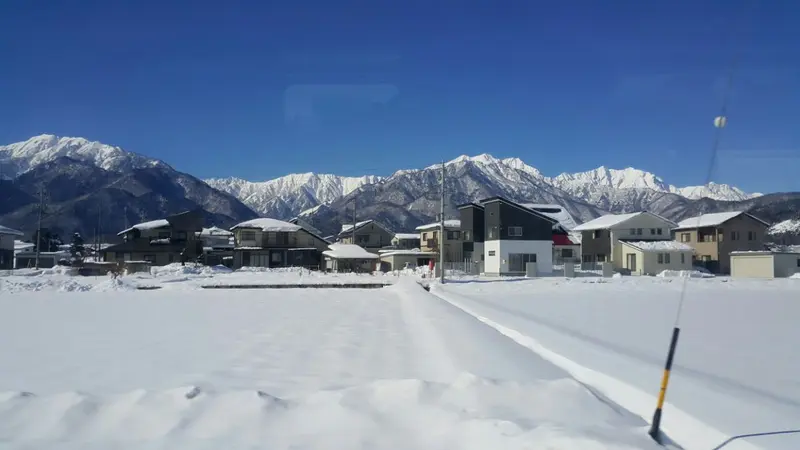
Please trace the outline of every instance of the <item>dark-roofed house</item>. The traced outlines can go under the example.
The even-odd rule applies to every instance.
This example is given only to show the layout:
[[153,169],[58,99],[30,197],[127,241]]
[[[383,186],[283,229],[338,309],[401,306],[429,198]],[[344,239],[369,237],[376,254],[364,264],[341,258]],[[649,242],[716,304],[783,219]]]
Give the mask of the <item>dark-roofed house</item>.
[[103,251],[105,261],[147,261],[156,266],[161,266],[180,261],[183,253],[188,261],[193,261],[203,253],[202,241],[196,236],[203,228],[204,218],[201,210],[193,210],[180,213],[161,219],[140,223],[118,233],[124,239],[123,243],[106,247]]
[[353,224],[343,224],[341,231],[338,236],[338,242],[344,244],[355,244],[376,255],[381,248],[391,245],[394,233],[379,223],[373,220],[368,220],[355,223],[355,242],[353,242]]
[[258,218],[237,224],[231,228],[234,234],[234,242],[233,267],[266,267],[270,268],[291,267],[303,267],[311,269],[320,269],[322,262],[322,252],[327,249],[329,243],[321,237],[305,229],[299,225],[271,218]]
[[9,270],[14,268],[14,260],[15,238],[22,237],[23,233],[20,231],[2,226],[0,226],[0,270]]
[[730,252],[755,251],[764,250],[765,239],[769,227],[768,223],[748,213],[740,211],[705,214],[689,218],[682,221],[672,230],[673,238],[679,242],[692,246],[695,250],[695,264],[704,266],[708,270],[714,273],[731,274]]

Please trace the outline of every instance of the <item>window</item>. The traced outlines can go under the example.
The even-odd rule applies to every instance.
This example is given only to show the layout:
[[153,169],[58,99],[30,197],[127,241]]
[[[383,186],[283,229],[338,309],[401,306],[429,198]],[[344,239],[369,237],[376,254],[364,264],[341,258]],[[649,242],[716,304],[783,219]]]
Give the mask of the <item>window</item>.
[[367,245],[369,242],[369,235],[356,235],[356,240],[357,245]]
[[604,254],[598,254],[597,257],[597,262],[605,262],[606,260],[606,255]]
[[428,238],[428,233],[426,232],[424,232],[422,236],[422,240],[427,240]]
[[748,241],[752,241],[756,239],[756,233],[753,231],[748,231]]
[[279,252],[272,252],[270,258],[271,258],[271,262],[276,263],[280,263],[282,260],[282,254]]
[[462,239],[465,241],[471,241],[472,239],[470,230],[464,230],[462,233]]
[[701,261],[706,262],[710,262],[711,260],[711,256],[709,255],[702,255],[701,257]]
[[593,238],[596,239],[600,238],[602,235],[602,230],[594,230],[593,234]]
[[691,234],[689,233],[681,233],[681,239],[680,237],[681,242],[691,242]]
[[561,254],[562,257],[565,258],[572,258],[573,256],[573,250],[571,249],[562,249]]
[[685,253],[681,253],[680,256],[681,256],[680,260],[681,258],[681,264],[685,264]]
[[630,234],[633,235],[637,234],[636,233],[636,229],[635,228],[631,228],[630,230]]
[[662,235],[663,233],[663,232],[662,228],[657,228],[656,231],[657,231],[657,235]]
[[511,237],[521,237],[522,235],[522,227],[520,226],[512,226],[508,227],[508,235]]
[[650,234],[652,235],[656,235],[656,230],[655,228],[651,228],[650,230]]
[[739,240],[740,236],[738,231],[732,231],[731,234],[731,240],[734,241]]
[[582,262],[585,263],[589,263],[593,262],[592,259],[592,255],[588,254],[584,254],[583,256],[582,254]]
[[537,262],[536,254],[515,254],[511,253],[513,254],[509,254],[508,261],[508,268],[509,272],[524,272],[526,269],[526,265],[529,261],[533,263]]
[[155,263],[156,259],[156,257],[154,254],[150,254],[148,255],[144,255],[144,260],[149,262],[151,263]]
[[243,241],[255,241],[255,231],[241,231],[240,234],[240,240]]
[[658,264],[664,264],[664,254],[662,253],[658,253],[657,256],[657,260]]
[[643,234],[643,230],[641,228],[637,228],[636,230],[636,234],[638,235],[642,235]]
[[493,239],[497,238],[498,230],[496,226],[494,226],[489,229],[489,233],[488,237],[491,239]]
[[287,232],[277,232],[276,235],[277,244],[282,245],[288,245],[289,241],[289,233]]
[[489,250],[488,253],[489,256],[495,256],[495,254],[496,254],[494,250]]
[[178,231],[174,233],[175,239],[180,240],[185,240],[187,239],[187,235],[186,231]]
[[170,238],[170,232],[168,231],[159,231],[158,234],[158,238],[161,239],[166,239]]
[[669,253],[665,253],[664,256],[664,263],[666,264],[670,264],[670,257],[671,255]]
[[448,231],[447,234],[447,239],[450,240],[458,240],[459,238],[459,231]]
[[798,258],[797,263],[797,267],[800,267],[800,258]]

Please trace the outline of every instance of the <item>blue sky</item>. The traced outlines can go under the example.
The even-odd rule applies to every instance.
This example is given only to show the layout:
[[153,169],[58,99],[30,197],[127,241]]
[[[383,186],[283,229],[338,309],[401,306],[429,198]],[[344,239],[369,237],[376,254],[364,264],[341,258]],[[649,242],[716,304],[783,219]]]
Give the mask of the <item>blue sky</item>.
[[615,168],[631,166],[656,173],[671,184],[686,185],[705,183],[714,130],[712,123],[721,106],[723,87],[735,54],[740,53],[729,108],[729,120],[712,179],[755,191],[800,190],[800,112],[800,4],[788,1],[688,1],[662,2],[577,0],[572,2],[416,0],[407,2],[310,0],[297,2],[225,2],[201,0],[191,2],[6,0],[0,3],[0,143],[11,143],[42,133],[87,137],[165,160],[177,168],[200,177],[233,176],[260,181],[293,172],[324,172],[344,175],[389,174],[397,169],[422,167],[463,154],[490,153],[498,157],[518,156],[548,175],[585,170],[602,165]]

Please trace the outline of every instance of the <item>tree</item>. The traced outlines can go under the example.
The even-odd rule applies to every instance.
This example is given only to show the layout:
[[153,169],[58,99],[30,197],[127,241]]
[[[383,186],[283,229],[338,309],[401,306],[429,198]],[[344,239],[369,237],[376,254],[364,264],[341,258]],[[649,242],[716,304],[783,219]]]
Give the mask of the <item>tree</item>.
[[59,246],[63,244],[63,243],[57,234],[51,233],[47,228],[42,228],[40,237],[38,232],[34,232],[34,252],[38,247],[40,252],[55,252],[59,250]]
[[77,232],[73,234],[71,244],[69,249],[72,263],[78,262],[82,262],[86,254],[84,245],[84,241],[80,233]]

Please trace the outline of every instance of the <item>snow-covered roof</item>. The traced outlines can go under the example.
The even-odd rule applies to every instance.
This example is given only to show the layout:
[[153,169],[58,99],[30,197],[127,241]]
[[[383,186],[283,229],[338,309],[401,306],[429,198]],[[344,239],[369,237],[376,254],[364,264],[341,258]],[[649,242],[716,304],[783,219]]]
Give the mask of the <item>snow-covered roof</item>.
[[420,235],[417,233],[395,233],[395,238],[400,239],[414,239],[416,240],[420,239]]
[[0,234],[14,235],[17,236],[23,236],[24,234],[23,232],[10,228],[0,225]]
[[642,211],[642,212],[629,213],[625,214],[608,214],[584,223],[573,228],[572,231],[589,231],[613,228],[621,225],[627,221],[642,214],[648,214],[663,220],[671,224],[675,223],[651,212]]
[[214,226],[208,228],[203,228],[201,232],[199,232],[199,236],[231,236],[234,234],[227,230]]
[[36,245],[33,243],[25,242],[17,240],[15,240],[14,243],[14,247],[15,251],[19,251],[32,248]]
[[764,221],[742,211],[734,211],[730,212],[712,213],[693,217],[683,220],[678,223],[676,230],[718,226],[742,214],[746,214],[756,220],[766,225],[770,225]]
[[560,205],[554,204],[536,204],[530,203],[528,204],[521,204],[521,206],[534,210],[555,220],[567,231],[571,230],[578,226],[578,224],[570,213]]
[[134,225],[118,233],[118,235],[122,235],[135,229],[142,230],[148,230],[160,228],[165,227],[170,225],[167,219],[158,219],[157,220],[149,221],[137,224]]
[[[344,233],[348,231],[352,230],[353,226],[352,223],[350,224],[343,224],[341,228],[341,233]],[[356,228],[362,227],[363,226],[373,221],[371,220],[367,220],[365,221],[357,222],[356,224]]]
[[631,246],[641,251],[646,252],[692,251],[694,251],[693,247],[683,243],[669,240],[664,240],[662,241],[621,241],[623,244]]
[[336,259],[375,259],[379,257],[379,255],[368,252],[363,248],[354,244],[343,244],[338,243],[329,245],[329,249],[321,253],[326,256]]
[[[438,222],[423,225],[416,227],[416,230],[419,231],[434,230],[440,228],[440,223]],[[444,223],[445,228],[460,228],[461,224],[460,220],[456,219],[452,219],[448,220],[445,220]]]
[[380,257],[391,256],[407,255],[410,256],[436,256],[438,252],[422,251],[418,249],[410,250],[407,249],[403,250],[394,250],[380,253]]
[[300,230],[303,227],[287,222],[270,218],[258,218],[240,223],[231,228],[231,230],[239,228],[256,228],[266,232],[292,232]]

